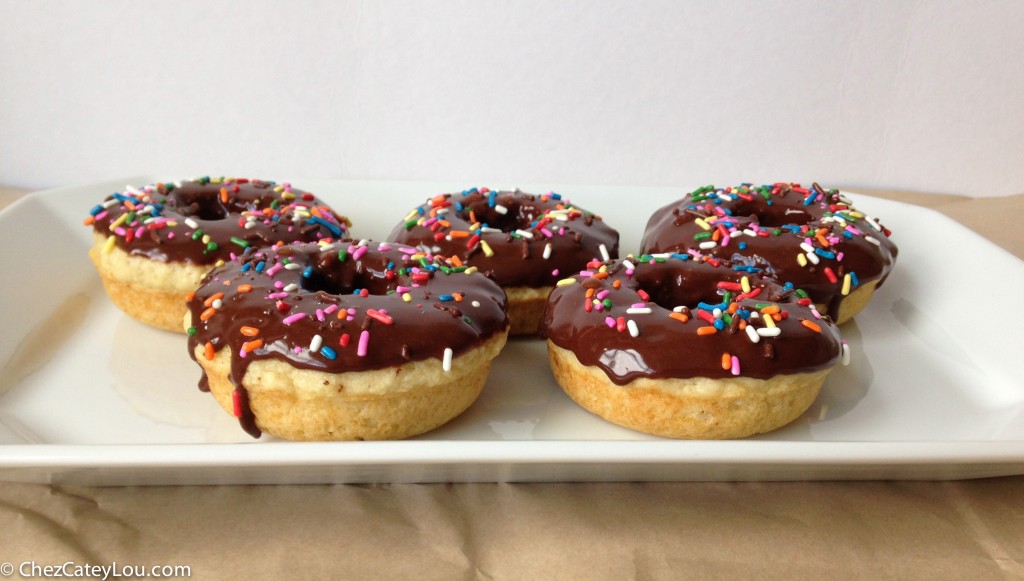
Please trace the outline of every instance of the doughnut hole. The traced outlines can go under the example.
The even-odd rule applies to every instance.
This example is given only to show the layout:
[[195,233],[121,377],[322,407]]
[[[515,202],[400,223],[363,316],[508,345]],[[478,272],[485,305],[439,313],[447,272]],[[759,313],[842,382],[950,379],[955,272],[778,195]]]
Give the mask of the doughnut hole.
[[[401,283],[399,277],[388,276],[387,262],[379,258],[372,260],[352,260],[350,256],[345,262],[341,261],[336,253],[327,252],[316,256],[311,265],[312,269],[308,271],[308,275],[301,278],[300,287],[309,292],[322,292],[332,295],[347,295],[363,289],[371,295],[384,295],[396,290]],[[278,253],[286,255],[287,249],[281,249]]]
[[[543,209],[522,199],[508,195],[499,195],[496,199],[495,207],[490,207],[486,197],[465,206],[458,216],[471,223],[470,210],[477,220],[491,228],[498,229],[506,233],[529,229],[531,225],[538,217],[544,213]],[[504,211],[498,210],[499,205]]]
[[800,226],[820,219],[820,215],[812,214],[810,206],[806,209],[795,208],[786,204],[775,204],[769,205],[762,199],[756,197],[754,201],[740,200],[730,205],[732,216],[738,218],[751,218],[763,228],[775,228],[790,225]]
[[701,302],[715,304],[722,302],[722,292],[713,283],[709,284],[679,270],[673,272],[667,269],[646,269],[637,273],[636,280],[639,284],[639,288],[649,295],[650,301],[665,309],[670,310],[676,307],[685,306],[691,309],[696,309]]

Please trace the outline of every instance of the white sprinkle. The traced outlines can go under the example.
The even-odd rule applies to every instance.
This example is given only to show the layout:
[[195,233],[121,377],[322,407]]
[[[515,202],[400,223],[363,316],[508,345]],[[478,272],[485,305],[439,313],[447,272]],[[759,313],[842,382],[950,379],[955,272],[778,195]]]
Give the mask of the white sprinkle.
[[715,319],[721,319],[723,314],[723,312],[721,308],[716,308],[712,310],[712,314]]
[[302,266],[298,263],[294,262],[290,262],[286,264],[285,263],[284,268],[288,270],[296,270],[302,268]]
[[322,246],[321,249],[322,252],[327,252],[332,251],[338,248],[339,245],[336,243],[330,243],[332,244],[327,244]]
[[672,312],[681,313],[686,307],[684,306],[677,306],[672,309],[674,311]]
[[623,260],[622,263],[628,271],[629,270],[635,270],[635,266],[631,261],[627,260]]
[[125,186],[125,191],[135,196],[140,197],[144,194],[139,190],[130,184]]
[[606,245],[602,244],[599,245],[599,250],[601,254],[602,258],[602,260],[606,262],[610,260],[610,256],[606,247]]
[[707,242],[702,242],[699,246],[699,248],[703,250],[712,249],[716,247],[717,246],[717,242],[713,241],[705,241]]
[[491,227],[481,227],[479,231],[479,232],[484,233],[500,233],[503,231],[499,229]]
[[531,232],[519,229],[520,230],[516,230],[516,233],[521,236],[525,238],[531,239],[533,238],[533,234]]
[[245,229],[251,229],[256,226],[256,222],[246,222],[246,224],[244,226]]
[[442,367],[445,372],[450,372],[451,369],[453,352],[451,348],[445,348],[443,356]]
[[113,199],[108,200],[102,204],[105,209],[109,209],[110,208],[121,204],[121,201],[115,198],[111,198]]
[[449,208],[445,207],[447,208],[442,208],[438,210],[437,210],[436,214],[439,215],[444,215],[448,213],[449,213]]
[[471,305],[474,307],[478,307],[480,306],[480,302],[475,300],[471,302]]
[[630,319],[631,320],[627,320],[627,328],[631,336],[635,338],[639,336],[639,330],[637,325],[634,320]]
[[543,254],[543,258],[548,260],[550,256],[552,251],[552,245],[551,243],[547,243],[544,249]]
[[217,299],[211,303],[211,306],[215,309],[216,309],[220,310],[223,304],[222,299]]
[[803,243],[800,243],[800,248],[809,254],[813,254],[814,252],[814,247],[809,244],[805,242],[801,242]]
[[507,214],[508,210],[508,208],[500,204],[496,204],[494,208],[496,212],[503,215]]
[[295,283],[291,283],[286,286],[282,289],[285,292],[293,292],[297,290],[298,290],[299,286]]
[[844,342],[842,345],[842,365],[846,366],[849,365],[851,357],[851,352],[850,348],[848,344]]
[[865,216],[865,220],[877,230],[881,231],[883,229],[882,228],[878,222],[873,218],[869,216]]
[[189,228],[196,229],[199,227],[198,223],[193,219],[190,217],[186,217],[184,221],[185,221],[185,223]]
[[755,237],[757,237],[757,233],[753,230],[748,228],[748,229],[743,230],[743,233],[748,236]]
[[745,328],[748,336],[752,343],[758,343],[760,339],[760,335],[757,332],[752,325],[747,325]]
[[649,314],[653,311],[649,308],[643,307],[631,307],[626,310],[626,314]]
[[763,328],[758,328],[757,331],[758,334],[763,337],[775,337],[781,335],[781,329],[778,327],[765,327]]
[[318,334],[313,337],[309,346],[309,350],[315,352],[319,351],[322,345],[322,337]]
[[880,242],[876,239],[873,237],[869,236],[865,236],[865,240],[877,246],[880,246]]
[[819,264],[820,260],[816,253],[810,252],[809,252],[805,254],[805,255],[810,262],[815,265]]

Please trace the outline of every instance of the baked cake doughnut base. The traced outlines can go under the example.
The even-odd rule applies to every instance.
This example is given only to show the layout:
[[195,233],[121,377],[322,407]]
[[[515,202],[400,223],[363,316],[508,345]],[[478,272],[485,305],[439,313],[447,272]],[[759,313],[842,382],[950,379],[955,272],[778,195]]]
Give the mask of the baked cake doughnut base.
[[549,360],[557,382],[568,395],[585,409],[613,423],[645,433],[674,438],[701,439],[720,439],[741,438],[774,430],[790,423],[807,410],[817,397],[829,369],[815,372],[779,376],[766,380],[744,377],[720,379],[699,378],[681,379],[661,379],[639,378],[624,386],[614,384],[599,367],[583,366],[572,352],[561,348],[548,341]]
[[107,237],[94,232],[94,242],[88,254],[98,272],[106,292],[114,304],[130,317],[152,326],[178,333],[184,332],[181,325],[182,314],[186,312],[186,295],[196,289],[209,268],[185,263],[164,263],[129,254],[115,246],[104,252]]
[[[835,319],[836,324],[841,324],[850,320],[866,307],[870,301],[878,284],[877,280],[862,285],[845,297],[840,304],[837,315]],[[828,309],[823,305],[815,305],[823,314]]]
[[[431,359],[411,362],[397,367],[357,372],[330,373],[296,368],[275,359],[263,359],[250,363],[243,381],[257,425],[264,432],[290,440],[302,441],[402,439],[435,429],[463,412],[476,400],[486,381],[491,362],[505,344],[508,335],[502,331],[474,348],[452,359],[450,372],[443,371],[441,360]],[[205,359],[201,345],[196,347],[196,359],[206,372],[211,393],[222,408],[233,415],[233,393],[235,388],[229,378],[232,354],[225,349],[218,351],[212,360]]]
[[508,300],[508,313],[510,330],[509,334],[513,336],[528,336],[537,334],[542,324],[548,297],[554,286],[537,288],[531,287],[509,287],[504,289]]

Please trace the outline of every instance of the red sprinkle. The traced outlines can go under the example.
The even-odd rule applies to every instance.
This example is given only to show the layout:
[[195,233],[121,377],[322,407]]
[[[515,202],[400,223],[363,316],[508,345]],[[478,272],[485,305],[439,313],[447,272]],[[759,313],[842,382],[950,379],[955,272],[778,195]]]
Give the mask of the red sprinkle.
[[830,267],[824,267],[824,273],[831,283],[837,283],[838,279],[836,275]]

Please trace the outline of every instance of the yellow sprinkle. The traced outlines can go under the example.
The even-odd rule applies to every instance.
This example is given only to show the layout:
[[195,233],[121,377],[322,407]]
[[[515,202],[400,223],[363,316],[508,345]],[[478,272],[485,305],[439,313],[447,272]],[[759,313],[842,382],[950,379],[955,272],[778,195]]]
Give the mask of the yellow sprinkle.
[[747,276],[743,276],[741,279],[741,288],[744,293],[749,293],[751,290],[750,282]]
[[560,286],[566,286],[571,285],[576,283],[576,280],[573,278],[565,278],[567,279],[562,279],[557,282],[556,286],[562,287]]
[[406,292],[402,294],[402,297],[403,301],[407,302],[411,302],[412,298],[410,294]]
[[416,253],[412,255],[411,254],[410,259],[414,261],[418,261],[427,256],[423,253]]
[[769,314],[762,317],[766,325],[766,327],[771,328],[775,328],[776,326],[773,316]]
[[859,219],[863,218],[865,215],[862,213],[858,211],[848,211],[847,214],[854,218]]
[[279,193],[284,192],[284,187],[279,185],[279,186],[274,187],[273,191],[276,193]]
[[797,255],[797,261],[801,267],[806,267],[808,262],[806,256],[802,253],[801,253]]
[[472,266],[468,268],[463,272],[467,275],[476,274],[474,273],[478,272],[478,268],[476,266]]
[[291,200],[296,198],[295,194],[290,192],[286,192],[281,194],[281,198],[285,200]]
[[702,218],[697,218],[693,221],[701,227],[706,231],[711,229],[711,226]]
[[406,216],[403,221],[403,222],[407,222],[411,220],[416,217],[419,213],[417,210],[412,210]]
[[110,224],[109,229],[110,231],[114,231],[117,227],[125,223],[127,219],[128,214],[121,214],[115,221]]
[[210,244],[208,243],[212,240],[211,239],[210,235],[204,235],[202,238],[202,242],[205,244]]
[[490,247],[485,241],[481,240],[480,243],[482,249],[486,257],[492,257],[494,254],[493,250]]
[[113,236],[109,236],[105,242],[103,248],[103,253],[109,253],[113,248],[115,243],[115,239]]
[[223,180],[219,177],[215,177],[210,179],[210,183],[215,184],[221,184]]
[[223,259],[216,260],[215,267],[220,267],[224,265],[225,263]]
[[173,220],[169,220],[165,223],[170,227],[176,227],[178,224],[178,222]]
[[848,272],[844,277],[841,293],[844,296],[849,294],[851,289],[851,276]]
[[601,265],[598,271],[598,272],[605,273],[607,272],[607,265]]

